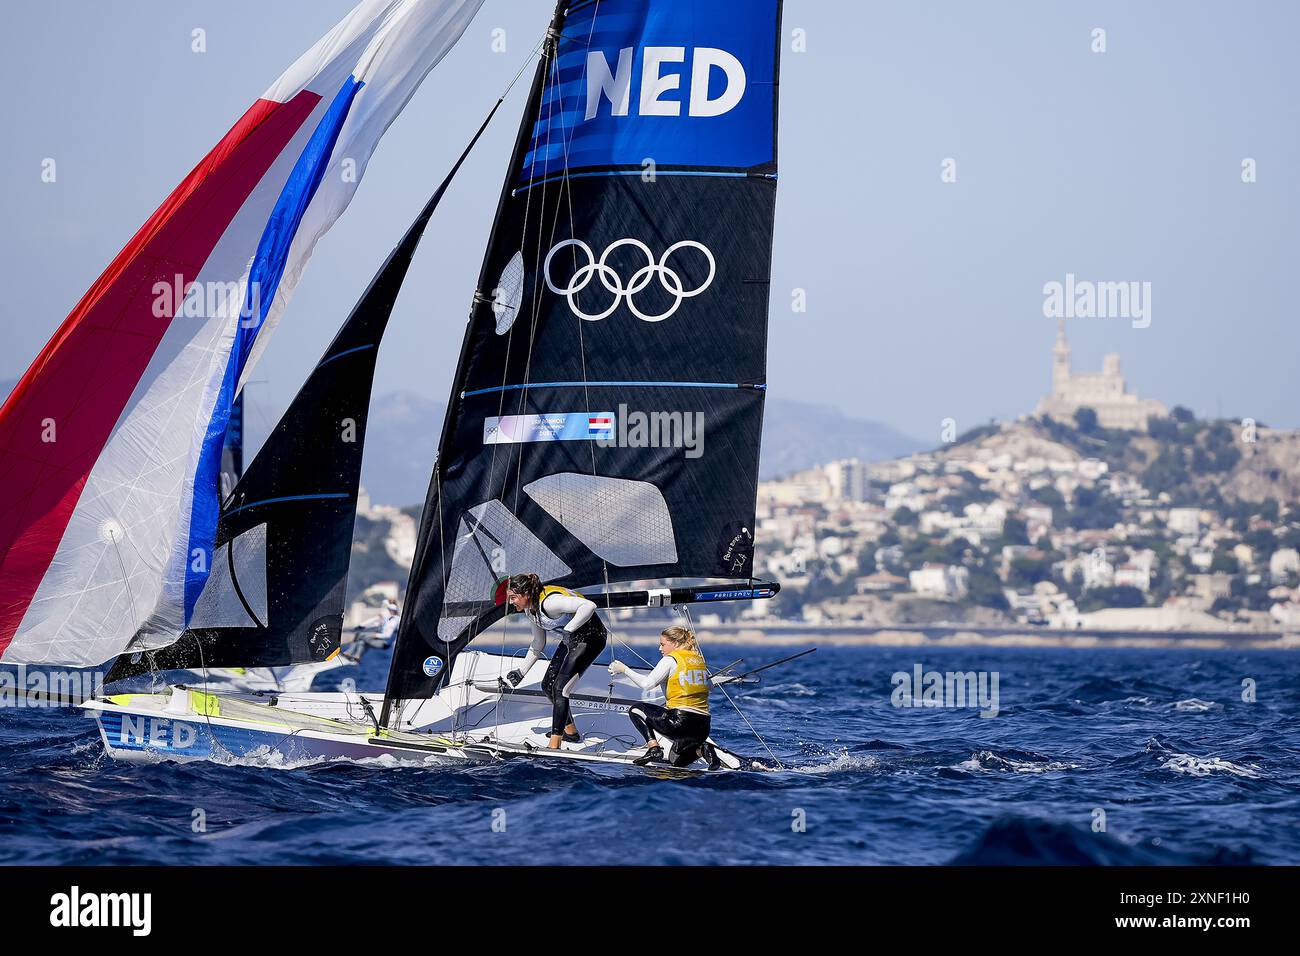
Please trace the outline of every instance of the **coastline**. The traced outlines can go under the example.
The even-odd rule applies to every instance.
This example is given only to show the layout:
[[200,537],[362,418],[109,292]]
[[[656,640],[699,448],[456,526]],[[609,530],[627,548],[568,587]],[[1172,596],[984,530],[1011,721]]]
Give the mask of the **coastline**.
[[[1102,649],[1165,649],[1170,648],[1264,650],[1300,650],[1300,632],[1203,632],[1071,631],[1043,629],[895,626],[881,628],[842,626],[764,626],[725,624],[695,627],[705,644],[785,647],[820,646],[849,647],[1003,647]],[[656,646],[660,626],[638,623],[631,626],[618,621],[611,629],[617,642],[635,646]],[[471,644],[480,650],[501,644],[502,637],[499,633],[477,637]],[[516,640],[527,643],[522,631]]]

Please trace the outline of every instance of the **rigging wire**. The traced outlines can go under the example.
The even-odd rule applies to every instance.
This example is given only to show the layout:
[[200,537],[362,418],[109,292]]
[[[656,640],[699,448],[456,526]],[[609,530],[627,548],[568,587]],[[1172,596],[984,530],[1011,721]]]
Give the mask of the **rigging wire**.
[[[506,386],[508,379],[516,316],[509,321],[504,360],[502,364],[501,389],[498,402],[498,420],[502,416],[506,400]],[[504,499],[509,471],[509,463],[507,459],[501,474],[501,490],[499,496],[493,493],[493,487],[496,482],[497,443],[494,442],[488,472],[488,500]],[[518,250],[521,265],[524,261],[523,254],[526,250],[531,207],[532,192],[529,190],[525,199],[525,205]],[[549,58],[548,51],[552,26],[548,25],[548,31],[534,48],[534,53]],[[499,734],[501,719],[500,700],[494,712],[493,738],[499,742]],[[529,181],[535,178],[538,151],[534,149],[529,168]],[[504,623],[500,631],[500,657],[505,658],[506,630]],[[497,569],[489,564],[489,573],[495,583]],[[545,214],[544,201],[538,214],[540,231],[540,219]],[[512,158],[508,176],[513,177],[515,173]],[[520,405],[521,409],[526,396],[521,393]],[[499,304],[494,293],[494,311]],[[545,81],[541,94],[545,97]],[[531,343],[528,353],[531,357]],[[506,612],[507,618],[509,613],[508,608]],[[517,507],[512,513],[517,513]]]
[[[531,374],[531,362],[536,339],[538,321],[541,315],[542,285],[536,278],[540,273],[543,221],[546,215],[546,197],[550,176],[542,181],[538,230],[538,240],[534,262],[534,289],[528,352],[526,357],[523,387],[520,395],[519,410],[524,410]],[[547,123],[544,155],[549,156],[557,99],[563,117],[566,97],[559,75],[558,34],[553,27],[548,33],[548,56],[551,62],[547,80],[543,82],[542,97],[547,109]],[[563,165],[557,189],[556,208],[552,217],[548,244],[553,245],[559,227],[561,203],[565,203],[569,216],[569,235],[574,236],[576,222],[573,212],[569,154],[569,142],[574,131],[571,125],[568,130],[562,130],[559,137],[562,149]],[[516,454],[516,472],[512,515],[518,516],[522,474],[523,447]],[[585,396],[587,383],[585,347],[579,320],[579,349],[582,364]],[[588,440],[592,463],[592,473],[595,478],[594,442]],[[599,7],[598,0],[587,42],[589,47]],[[609,580],[607,564],[602,557],[603,575],[607,591]],[[559,522],[564,525],[563,504],[561,499]],[[585,397],[586,412],[590,412],[590,397]],[[537,151],[533,150],[534,165],[531,171],[535,171]],[[553,95],[547,96],[548,82]],[[533,191],[530,185],[528,203]],[[504,652],[504,630],[501,646]]]
[[[448,577],[445,528],[442,503],[443,497],[441,479],[442,462],[439,455],[435,460],[433,472],[433,481],[437,498],[437,508],[439,524],[439,552],[442,587],[441,597],[445,601],[447,591]],[[542,45],[535,45],[497,99],[488,114],[490,118],[505,100],[515,85],[533,61]],[[398,701],[395,710],[394,719],[399,728],[405,711],[405,701]],[[472,324],[474,311],[480,297],[477,289],[471,307],[470,320]],[[454,739],[457,726],[453,723],[451,732]],[[437,618],[441,621],[441,613]],[[450,640],[444,644],[450,645]],[[452,414],[449,408],[448,415]]]
[[[569,235],[572,239],[576,234],[576,217],[574,213],[572,181],[570,174],[570,143],[575,127],[571,127],[567,134],[561,134],[563,161],[562,174],[558,177],[568,214]],[[584,321],[575,314],[574,319],[577,328],[585,413],[590,418],[591,406],[585,344]],[[620,638],[615,630],[607,624],[606,630],[612,641],[628,649],[647,666],[653,666],[634,647]],[[611,586],[608,561],[600,555],[603,586],[603,593],[608,594]],[[594,35],[594,27],[599,14],[600,0],[596,1],[585,46],[590,49]],[[590,471],[594,480],[598,477],[596,467],[595,440],[589,437],[587,441],[590,455]],[[577,265],[576,246],[570,246],[573,265],[576,271]],[[558,61],[555,66],[557,89],[562,89],[559,83]],[[608,615],[611,611],[607,597],[605,610]],[[578,95],[579,84],[574,87],[574,96]],[[563,99],[567,95],[561,91],[560,95]],[[611,646],[610,653],[612,659],[614,650]],[[559,520],[563,523],[563,511]]]
[[[524,387],[520,391],[516,412],[522,413],[527,401],[533,351],[535,344],[541,301],[539,284],[534,280],[523,382]],[[538,239],[533,274],[537,277],[541,256],[541,236],[546,210],[546,186],[543,182],[538,213]],[[514,496],[509,512],[517,519],[522,471],[523,446],[523,442],[514,456],[516,460]],[[532,188],[527,191],[520,243],[519,256],[527,249],[529,220],[532,204]],[[552,22],[543,40],[541,56],[553,65],[556,61]],[[512,320],[502,372],[502,386],[506,384],[509,372],[509,353],[515,324]],[[501,499],[505,497],[509,475],[508,453],[501,477]],[[546,102],[550,74],[548,70],[541,85],[538,111],[540,115],[541,102]],[[499,706],[495,713],[493,737],[499,743],[502,710]],[[534,147],[529,170],[530,183],[535,176],[539,151]],[[500,656],[505,658],[506,627],[500,629]],[[497,451],[494,443],[489,481],[489,489],[494,482],[493,475]],[[499,401],[498,413],[504,410],[506,392],[503,387]],[[547,117],[547,153],[550,143],[551,111]],[[508,176],[515,176],[513,158]],[[496,568],[490,570],[494,582]]]
[[[735,701],[727,691],[722,683],[713,684],[713,686],[720,690],[760,744],[776,764],[778,769],[785,770],[784,766]],[[699,641],[698,634],[694,628],[688,605],[678,605],[679,610],[683,617],[690,632],[695,635],[697,646]]]
[[115,529],[109,528],[109,537],[114,547],[115,553],[117,557],[122,574],[123,584],[127,592],[132,614],[133,621],[138,632],[140,624],[127,574],[117,541],[117,537]]
[[[569,146],[572,134],[562,137],[564,160],[564,173],[561,185],[565,192],[569,219],[569,236],[574,239],[576,231],[576,219],[573,209],[573,191],[569,176],[570,162]],[[577,325],[582,376],[585,413],[590,418],[591,407],[585,347],[584,320],[575,314],[574,318]],[[597,477],[595,449],[595,440],[589,437],[588,442],[593,486]],[[608,562],[602,554],[601,561],[604,592],[608,594],[610,586]],[[596,21],[599,15],[599,0],[597,0],[596,6],[593,12],[586,45],[590,50]],[[576,246],[570,246],[574,266],[576,271],[577,263]],[[611,611],[606,598],[606,612]]]

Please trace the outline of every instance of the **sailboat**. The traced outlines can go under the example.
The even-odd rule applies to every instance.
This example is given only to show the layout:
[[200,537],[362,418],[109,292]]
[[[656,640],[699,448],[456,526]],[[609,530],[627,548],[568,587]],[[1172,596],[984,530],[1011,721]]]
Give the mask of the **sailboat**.
[[[570,695],[583,743],[558,751],[544,750],[551,706],[539,686],[545,662],[539,660],[515,688],[501,680],[519,661],[504,649],[482,650],[506,617],[505,578],[522,570],[584,594],[601,609],[666,608],[773,598],[780,584],[754,579],[753,562],[759,444],[766,383],[767,316],[776,186],[780,0],[560,0],[542,43],[474,294],[424,509],[385,692],[232,694],[200,685],[172,686],[163,692],[111,694],[85,702],[110,755],[129,760],[258,760],[280,764],[338,758],[410,762],[526,758],[630,765],[636,740],[626,710],[653,695],[593,665]],[[417,244],[443,192],[500,105],[500,98],[448,176],[391,254],[220,512],[212,568],[177,641],[126,648],[109,673],[110,681],[179,667],[256,666],[325,660],[336,653],[374,355]],[[752,765],[721,747],[723,772]],[[716,687],[735,679],[723,670],[712,675]]]

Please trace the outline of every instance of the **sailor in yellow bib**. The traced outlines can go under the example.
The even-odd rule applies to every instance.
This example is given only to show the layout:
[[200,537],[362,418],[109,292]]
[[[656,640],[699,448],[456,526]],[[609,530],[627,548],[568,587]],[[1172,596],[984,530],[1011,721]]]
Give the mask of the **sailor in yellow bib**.
[[705,660],[701,653],[694,633],[685,627],[673,626],[662,631],[659,644],[662,657],[659,663],[649,674],[641,675],[629,669],[620,661],[614,661],[609,668],[611,675],[622,675],[644,690],[663,685],[666,707],[642,702],[629,707],[629,717],[646,742],[646,753],[633,762],[641,765],[666,758],[655,734],[660,734],[673,742],[671,764],[683,767],[702,757],[715,770],[719,764],[717,753],[708,738],[710,730],[709,695],[711,684]]

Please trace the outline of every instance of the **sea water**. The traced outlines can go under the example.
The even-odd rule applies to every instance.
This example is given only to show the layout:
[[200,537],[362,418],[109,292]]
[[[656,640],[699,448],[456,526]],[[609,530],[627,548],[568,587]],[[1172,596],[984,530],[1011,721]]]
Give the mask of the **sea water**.
[[[739,711],[719,692],[713,693],[714,739],[781,770],[681,778],[623,769],[512,760],[498,764],[410,767],[332,762],[290,769],[206,763],[135,765],[106,758],[93,722],[74,710],[0,709],[0,863],[115,864],[180,863],[664,864],[1225,863],[1300,864],[1300,653],[1287,651],[1014,649],[919,646],[827,648],[764,673],[763,683],[729,689]],[[345,675],[365,690],[382,687],[388,655],[371,654],[359,668],[325,674],[317,689],[330,690]],[[720,664],[742,655],[754,665],[792,653],[791,647],[716,647],[710,654]],[[985,691],[959,701],[952,674]]]

